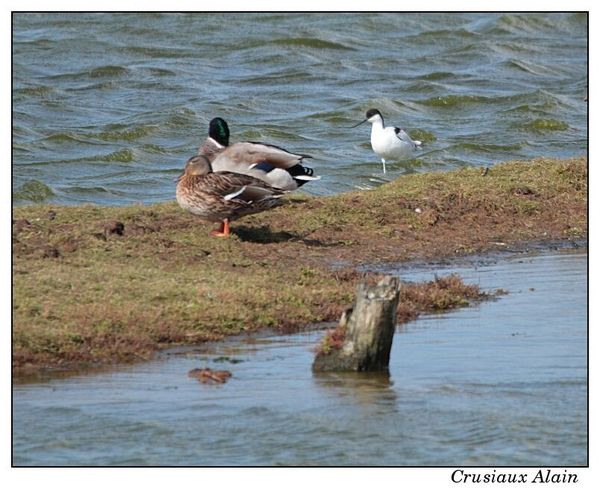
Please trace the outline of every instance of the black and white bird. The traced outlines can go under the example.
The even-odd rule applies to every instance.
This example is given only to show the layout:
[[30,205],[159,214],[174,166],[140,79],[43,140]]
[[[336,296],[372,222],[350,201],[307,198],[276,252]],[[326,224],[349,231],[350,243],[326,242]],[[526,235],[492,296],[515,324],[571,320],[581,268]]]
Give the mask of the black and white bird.
[[421,141],[413,140],[403,129],[396,127],[385,127],[383,117],[379,110],[375,109],[369,109],[366,113],[366,119],[352,127],[356,127],[366,122],[370,122],[372,126],[371,133],[371,145],[373,150],[381,159],[383,166],[383,173],[386,173],[386,161],[397,161],[411,158],[415,151],[421,147]]

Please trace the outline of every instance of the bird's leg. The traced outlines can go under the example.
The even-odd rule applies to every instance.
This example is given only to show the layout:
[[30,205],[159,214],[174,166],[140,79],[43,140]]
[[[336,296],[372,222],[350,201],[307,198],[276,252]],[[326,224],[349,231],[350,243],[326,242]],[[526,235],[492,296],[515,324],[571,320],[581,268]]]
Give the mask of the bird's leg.
[[218,236],[222,234],[224,230],[224,222],[221,222],[220,226],[216,229],[211,231],[211,235],[216,236]]
[[216,229],[211,232],[211,235],[214,236],[221,237],[225,237],[229,236],[230,232],[229,223],[229,219],[224,219],[219,228]]
[[386,172],[386,164],[385,159],[382,158],[383,170],[384,175]]

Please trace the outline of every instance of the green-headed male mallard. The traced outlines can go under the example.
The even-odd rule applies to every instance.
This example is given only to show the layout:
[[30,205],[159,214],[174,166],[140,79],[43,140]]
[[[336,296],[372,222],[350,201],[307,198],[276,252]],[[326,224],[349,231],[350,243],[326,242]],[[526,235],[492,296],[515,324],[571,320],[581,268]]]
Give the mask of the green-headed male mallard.
[[261,180],[251,176],[229,172],[213,172],[208,158],[204,155],[197,155],[187,161],[183,175],[178,180],[176,191],[177,201],[182,208],[210,222],[221,222],[221,226],[210,234],[224,237],[229,235],[229,222],[242,216],[258,213],[282,204],[280,199],[285,191],[271,186]]
[[212,119],[209,124],[209,132],[207,138],[199,148],[198,151],[198,155],[205,155],[211,163],[216,156],[228,146],[230,133],[227,123],[221,118],[217,117]]
[[285,190],[294,190],[312,180],[319,180],[320,176],[315,176],[313,169],[302,165],[302,159],[307,158],[312,158],[308,155],[294,154],[274,145],[256,142],[239,142],[229,146],[229,129],[227,123],[221,118],[215,118],[210,121],[208,137],[199,149],[198,153],[206,156],[210,161],[214,171],[226,171],[249,175],[262,180],[272,186]]

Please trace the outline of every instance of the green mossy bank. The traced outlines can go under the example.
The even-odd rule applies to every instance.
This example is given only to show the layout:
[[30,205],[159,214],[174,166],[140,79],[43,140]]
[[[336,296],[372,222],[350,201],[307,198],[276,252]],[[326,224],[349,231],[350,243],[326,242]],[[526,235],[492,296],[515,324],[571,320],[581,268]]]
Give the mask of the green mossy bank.
[[230,239],[219,239],[208,236],[212,226],[181,210],[175,202],[143,206],[116,207],[32,205],[13,209],[13,364],[15,376],[49,368],[68,368],[144,359],[163,346],[217,340],[227,335],[273,328],[293,330],[314,322],[337,320],[342,310],[352,303],[354,287],[361,275],[354,267],[361,264],[436,259],[495,250],[530,241],[586,239],[587,225],[587,159],[582,157],[565,160],[537,159],[533,161],[500,163],[484,173],[480,167],[405,176],[376,189],[327,197],[290,196],[285,206],[234,222]]

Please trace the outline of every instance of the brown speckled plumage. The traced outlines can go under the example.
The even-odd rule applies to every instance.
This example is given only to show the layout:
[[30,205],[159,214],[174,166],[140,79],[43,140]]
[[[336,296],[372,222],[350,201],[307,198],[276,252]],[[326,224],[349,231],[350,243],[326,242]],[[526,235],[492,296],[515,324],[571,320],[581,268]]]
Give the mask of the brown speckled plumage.
[[285,191],[270,186],[261,180],[247,175],[237,174],[230,172],[219,172],[213,173],[208,160],[204,155],[198,155],[187,161],[185,171],[178,181],[176,192],[177,201],[182,208],[208,221],[217,222],[228,220],[233,220],[246,215],[258,213],[282,204],[280,198]]

